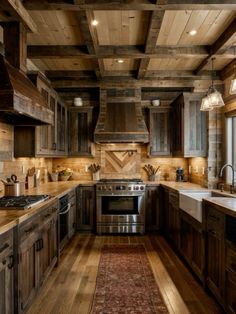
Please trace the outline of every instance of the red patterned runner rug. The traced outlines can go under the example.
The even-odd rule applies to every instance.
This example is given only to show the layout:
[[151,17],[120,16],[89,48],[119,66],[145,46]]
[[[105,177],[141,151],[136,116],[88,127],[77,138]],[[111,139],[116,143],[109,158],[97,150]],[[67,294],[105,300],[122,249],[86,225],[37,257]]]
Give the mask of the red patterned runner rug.
[[161,295],[153,274],[144,246],[140,244],[108,244],[103,246],[101,253],[101,257],[98,270],[96,288],[92,308],[90,314],[144,314],[165,313],[169,313]]

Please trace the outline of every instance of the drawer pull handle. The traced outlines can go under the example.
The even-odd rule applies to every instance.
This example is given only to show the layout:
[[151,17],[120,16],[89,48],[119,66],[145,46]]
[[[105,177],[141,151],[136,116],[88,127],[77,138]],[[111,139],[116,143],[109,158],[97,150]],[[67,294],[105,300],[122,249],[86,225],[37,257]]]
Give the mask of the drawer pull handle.
[[209,229],[208,232],[213,235],[216,236],[217,234],[218,233],[214,230],[213,229]]
[[28,229],[24,230],[25,233],[28,234],[30,233],[38,227],[38,225],[34,225]]
[[209,215],[209,218],[216,221],[219,221],[219,217],[213,215]]
[[9,261],[8,267],[9,269],[13,268],[14,264],[14,259],[13,255],[10,255],[9,257],[10,263]]
[[10,246],[8,243],[5,243],[0,249],[0,253],[1,253],[5,250]]

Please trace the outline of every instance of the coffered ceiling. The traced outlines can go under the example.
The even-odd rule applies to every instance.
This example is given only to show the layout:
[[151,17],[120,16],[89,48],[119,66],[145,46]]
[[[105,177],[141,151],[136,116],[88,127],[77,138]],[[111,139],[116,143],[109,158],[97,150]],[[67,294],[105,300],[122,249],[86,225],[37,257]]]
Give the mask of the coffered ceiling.
[[[72,88],[114,86],[136,86],[162,89],[187,87],[203,89],[207,87],[213,74],[216,79],[220,81],[221,73],[225,73],[228,68],[233,68],[234,60],[236,56],[236,1],[202,0],[197,1],[187,0],[135,0],[131,1],[123,0],[106,1],[76,0],[3,0],[5,6],[0,15],[0,20],[21,20],[26,24],[29,30],[27,38],[27,54],[29,59],[52,80],[53,85],[59,90],[63,88],[63,94]],[[214,73],[211,72],[211,60],[214,56]],[[99,22],[97,26],[92,26],[91,22],[95,19]],[[197,34],[191,36],[193,29]],[[119,63],[120,58],[123,62]]]

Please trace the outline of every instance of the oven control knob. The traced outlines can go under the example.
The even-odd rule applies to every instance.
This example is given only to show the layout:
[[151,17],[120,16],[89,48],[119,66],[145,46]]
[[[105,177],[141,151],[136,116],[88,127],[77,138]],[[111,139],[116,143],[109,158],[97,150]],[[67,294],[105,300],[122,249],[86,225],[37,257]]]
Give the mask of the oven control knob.
[[140,190],[144,190],[144,186],[140,186]]
[[135,190],[139,190],[139,186],[137,186],[136,185]]
[[129,185],[128,190],[132,190],[132,186],[131,188]]
[[100,186],[98,186],[98,190],[101,190],[103,188]]
[[109,188],[109,191],[112,191],[112,186],[109,186],[108,190]]

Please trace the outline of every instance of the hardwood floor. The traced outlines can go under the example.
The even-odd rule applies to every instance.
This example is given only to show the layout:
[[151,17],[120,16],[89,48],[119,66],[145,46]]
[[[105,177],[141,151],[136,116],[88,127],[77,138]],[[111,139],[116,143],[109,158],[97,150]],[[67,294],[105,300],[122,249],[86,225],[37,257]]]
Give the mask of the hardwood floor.
[[176,313],[180,314],[189,313],[215,313],[213,314],[222,313],[221,309],[214,301],[211,297],[206,294],[201,286],[178,257],[175,254],[163,237],[155,235],[139,236],[106,236],[84,235],[76,235],[64,250],[58,267],[54,269],[52,273],[40,291],[34,303],[27,313],[32,314],[40,313],[47,314],[51,313],[66,314],[72,313],[81,314],[88,314],[93,298],[100,255],[100,249],[104,243],[143,243],[146,248],[148,257],[155,277],[170,313]]

